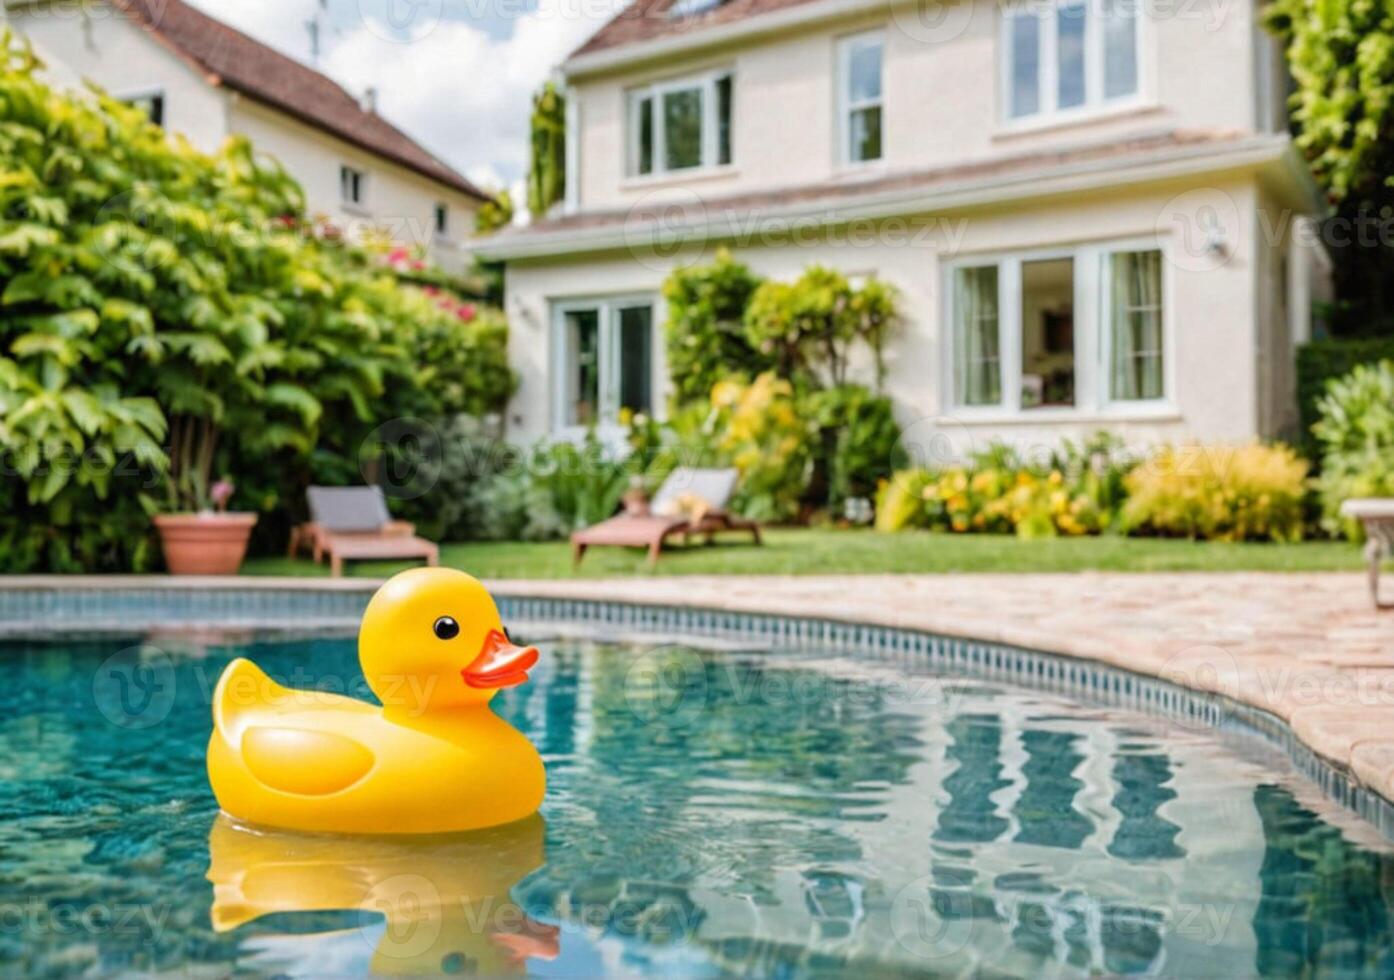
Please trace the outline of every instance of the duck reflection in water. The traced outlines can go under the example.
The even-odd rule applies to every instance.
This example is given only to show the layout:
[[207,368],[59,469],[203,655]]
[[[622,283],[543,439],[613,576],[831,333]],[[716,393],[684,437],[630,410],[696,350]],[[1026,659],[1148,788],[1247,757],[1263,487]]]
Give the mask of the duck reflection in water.
[[[269,914],[359,911],[382,915],[383,924],[331,932],[337,936],[358,932],[369,945],[372,974],[462,973],[491,976],[522,975],[530,958],[553,959],[560,953],[558,928],[534,922],[510,896],[510,889],[545,862],[545,821],[538,815],[512,824],[464,834],[423,837],[340,837],[245,829],[221,814],[211,827],[209,879],[215,889],[211,915],[213,930],[223,934]],[[291,941],[303,945],[312,938],[299,929]],[[266,949],[264,935],[255,941]],[[319,959],[318,970],[330,966]]]

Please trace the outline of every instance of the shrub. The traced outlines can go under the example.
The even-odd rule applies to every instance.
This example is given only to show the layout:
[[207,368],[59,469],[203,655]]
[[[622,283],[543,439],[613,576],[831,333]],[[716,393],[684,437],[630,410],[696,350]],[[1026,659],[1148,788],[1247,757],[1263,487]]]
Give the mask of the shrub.
[[811,427],[798,412],[791,384],[766,371],[749,384],[733,381],[719,382],[711,392],[712,415],[707,430],[715,434],[715,450],[742,473],[735,505],[738,511],[756,520],[788,521],[800,514],[802,497],[810,479],[813,462]]
[[1329,382],[1326,394],[1319,402],[1319,421],[1312,427],[1321,453],[1321,472],[1316,482],[1323,510],[1323,525],[1334,533],[1344,532],[1355,541],[1362,536],[1358,522],[1342,520],[1338,510],[1345,500],[1357,497],[1394,496],[1394,361],[1387,360],[1375,365],[1359,365],[1346,377]]
[[1394,360],[1394,339],[1360,339],[1322,340],[1298,347],[1296,358],[1297,385],[1302,435],[1302,447],[1309,456],[1317,456],[1322,450],[1311,428],[1321,419],[1320,403],[1326,395],[1329,382],[1348,376],[1358,365],[1375,364],[1383,360]]
[[844,385],[807,395],[805,412],[819,431],[817,467],[826,490],[825,497],[828,507],[836,514],[848,498],[870,498],[875,495],[878,485],[893,471],[904,464],[904,452],[900,444],[900,428],[896,421],[890,400],[859,385]]
[[1286,446],[1251,445],[1243,447],[1194,447],[1165,449],[1131,472],[1125,481],[1129,496],[1123,512],[1125,526],[1131,531],[1159,535],[1229,541],[1258,540],[1299,541],[1304,531],[1304,499],[1308,464]]
[[875,506],[875,529],[882,532],[898,532],[912,528],[927,526],[924,517],[924,495],[927,489],[935,483],[937,476],[926,469],[918,468],[898,471],[879,485]]
[[675,401],[681,404],[697,400],[707,402],[714,384],[731,376],[752,378],[773,366],[773,359],[759,352],[747,339],[743,320],[745,309],[760,280],[722,248],[710,264],[676,269],[664,283],[663,292],[667,304],[666,353]]
[[885,371],[881,356],[888,336],[898,321],[894,288],[875,279],[857,289],[839,272],[819,266],[811,266],[794,283],[766,282],[752,296],[745,313],[746,336],[753,347],[772,359],[780,376],[812,389],[845,384],[854,345],[864,343],[873,353],[878,386]]
[[1027,465],[1011,447],[998,443],[975,455],[967,465],[931,471],[924,469],[901,471],[882,487],[878,502],[877,528],[888,532],[914,527],[961,533],[1011,533],[1028,538],[1102,533],[1114,527],[1129,464],[1118,441],[1102,433],[1082,444],[1066,442],[1044,466]]

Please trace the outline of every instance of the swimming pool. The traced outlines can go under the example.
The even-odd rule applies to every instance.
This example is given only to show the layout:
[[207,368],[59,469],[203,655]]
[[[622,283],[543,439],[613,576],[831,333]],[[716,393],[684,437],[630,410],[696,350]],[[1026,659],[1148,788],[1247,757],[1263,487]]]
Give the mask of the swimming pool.
[[774,975],[885,974],[1288,976],[1317,968],[1332,975],[1379,976],[1394,972],[1390,849],[1376,829],[1328,800],[1281,752],[1261,741],[990,681],[938,674],[908,658],[849,652],[703,652],[682,646],[617,646],[561,639],[547,644],[531,685],[500,695],[495,708],[536,742],[549,767],[549,794],[539,820],[467,837],[367,842],[249,832],[219,819],[203,771],[212,684],[232,656],[249,655],[283,683],[365,694],[351,638],[166,638],[139,644],[125,638],[0,643],[0,971],[41,975],[165,970],[300,975],[385,973]]

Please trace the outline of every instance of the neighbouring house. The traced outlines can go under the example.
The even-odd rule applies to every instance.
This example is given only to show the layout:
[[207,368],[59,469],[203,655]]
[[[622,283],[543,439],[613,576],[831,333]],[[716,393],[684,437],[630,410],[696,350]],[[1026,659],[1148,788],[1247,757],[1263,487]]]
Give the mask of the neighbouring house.
[[232,134],[246,135],[262,152],[279,160],[304,187],[309,211],[352,233],[368,229],[385,233],[400,244],[423,246],[444,269],[462,271],[469,256],[460,243],[473,234],[475,212],[488,195],[376,112],[369,97],[359,100],[327,77],[178,0],[4,0],[11,25],[33,41],[42,58],[55,65],[51,73],[60,84],[75,75],[94,81],[116,97],[144,106],[154,121],[206,151],[214,151]]
[[1020,5],[974,0],[941,5],[881,0],[637,0],[561,65],[568,97],[567,198],[553,214],[481,245],[484,258],[505,261],[513,362],[522,380],[510,421],[521,436],[564,435],[614,423],[621,409],[664,411],[662,281],[675,266],[705,260],[721,244],[763,276],[789,280],[815,262],[856,277],[880,276],[900,289],[905,326],[889,353],[888,389],[904,424],[931,437],[947,429],[958,446],[996,439],[1045,444],[1107,428],[1135,443],[1190,440],[1239,441],[1289,432],[1296,420],[1293,346],[1309,336],[1311,301],[1325,290],[1324,254],[1311,221],[1324,204],[1286,130],[1287,73],[1279,46],[1258,27],[1256,0],[1201,10],[1108,0],[1056,0]]

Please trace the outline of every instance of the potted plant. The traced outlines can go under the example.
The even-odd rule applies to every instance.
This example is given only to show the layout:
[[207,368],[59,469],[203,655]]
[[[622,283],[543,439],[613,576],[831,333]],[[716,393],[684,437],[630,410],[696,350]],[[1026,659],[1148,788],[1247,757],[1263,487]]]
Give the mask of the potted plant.
[[211,419],[181,416],[171,422],[170,467],[168,477],[170,512],[155,516],[154,523],[160,535],[167,567],[174,575],[231,575],[237,573],[245,556],[251,531],[257,520],[257,514],[229,512],[227,508],[236,486],[226,477],[210,484],[218,436],[217,428]]

